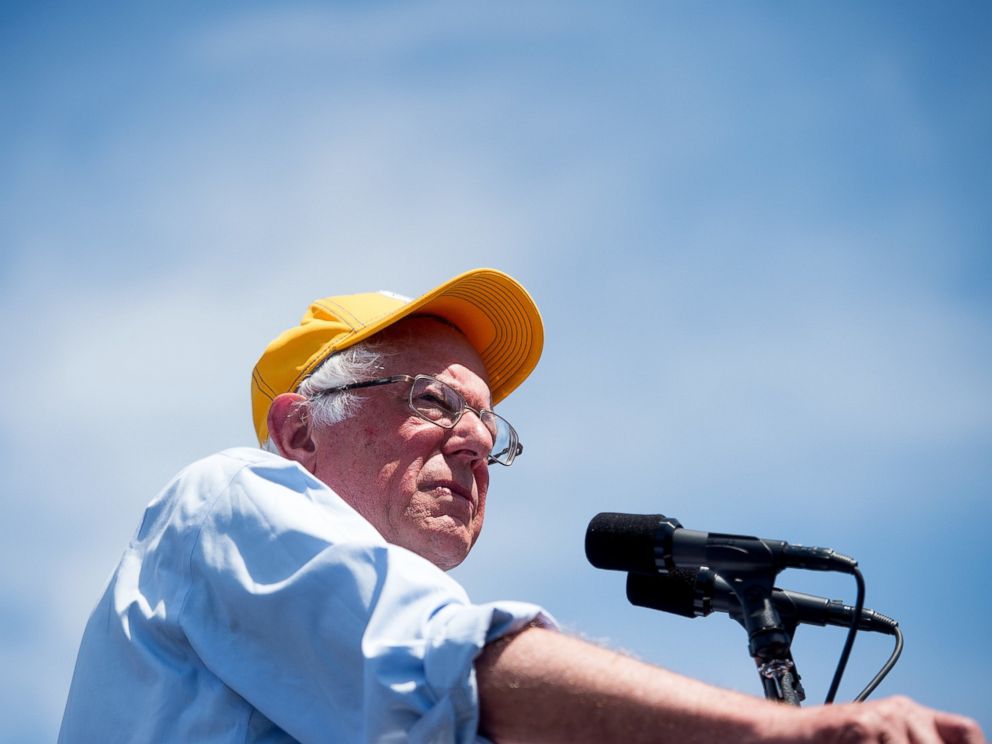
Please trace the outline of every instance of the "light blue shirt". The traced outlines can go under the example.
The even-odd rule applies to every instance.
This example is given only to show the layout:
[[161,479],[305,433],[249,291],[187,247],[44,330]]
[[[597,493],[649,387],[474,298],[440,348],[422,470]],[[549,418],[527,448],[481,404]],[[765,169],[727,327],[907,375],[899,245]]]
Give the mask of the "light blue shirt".
[[478,737],[478,697],[473,661],[485,644],[535,621],[553,627],[553,620],[537,606],[516,602],[473,605],[460,585],[435,566],[408,550],[386,543],[379,533],[336,494],[296,463],[260,450],[246,448],[227,450],[186,467],[147,508],[142,521],[85,629],[59,736],[59,742],[228,742],[475,741]]

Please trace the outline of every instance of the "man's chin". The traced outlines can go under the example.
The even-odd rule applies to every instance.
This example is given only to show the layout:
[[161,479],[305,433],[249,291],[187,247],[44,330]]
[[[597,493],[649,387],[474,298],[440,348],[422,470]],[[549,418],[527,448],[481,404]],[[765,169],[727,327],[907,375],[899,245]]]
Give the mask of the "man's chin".
[[433,530],[426,536],[427,538],[415,552],[445,571],[452,569],[464,561],[474,543],[466,526],[457,520],[452,518],[453,522],[458,525],[458,529],[453,533],[450,529],[442,530]]

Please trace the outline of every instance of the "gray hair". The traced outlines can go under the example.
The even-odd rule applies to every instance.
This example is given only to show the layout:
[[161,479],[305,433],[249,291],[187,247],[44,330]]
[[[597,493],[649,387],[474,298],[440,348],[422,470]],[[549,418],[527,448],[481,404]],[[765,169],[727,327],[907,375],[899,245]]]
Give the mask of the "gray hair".
[[[373,379],[377,371],[381,370],[383,361],[391,353],[382,339],[368,339],[344,350],[333,354],[323,361],[313,373],[303,380],[295,391],[306,399],[297,405],[307,407],[306,415],[312,423],[323,426],[334,424],[349,418],[359,410],[364,399],[361,395],[350,391],[325,395],[323,391],[339,386]],[[270,434],[261,446],[263,450],[282,455]]]

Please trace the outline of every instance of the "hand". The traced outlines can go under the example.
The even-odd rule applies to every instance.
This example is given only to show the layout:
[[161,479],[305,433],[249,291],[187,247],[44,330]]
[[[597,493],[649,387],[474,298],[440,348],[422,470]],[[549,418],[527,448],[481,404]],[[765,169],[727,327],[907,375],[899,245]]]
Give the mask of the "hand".
[[987,741],[977,723],[968,718],[927,708],[906,697],[892,697],[874,702],[824,706],[803,710],[809,725],[809,741],[836,744],[851,744],[855,742],[875,742],[887,744],[982,744]]

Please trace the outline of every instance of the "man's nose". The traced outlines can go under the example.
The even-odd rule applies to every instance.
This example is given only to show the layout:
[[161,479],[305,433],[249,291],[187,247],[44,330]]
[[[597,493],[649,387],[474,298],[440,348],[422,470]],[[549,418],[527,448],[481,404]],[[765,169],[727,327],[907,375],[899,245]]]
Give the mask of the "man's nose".
[[467,407],[453,429],[448,442],[459,451],[464,451],[474,459],[479,458],[488,458],[494,446],[494,438],[487,426],[483,423],[479,414]]

